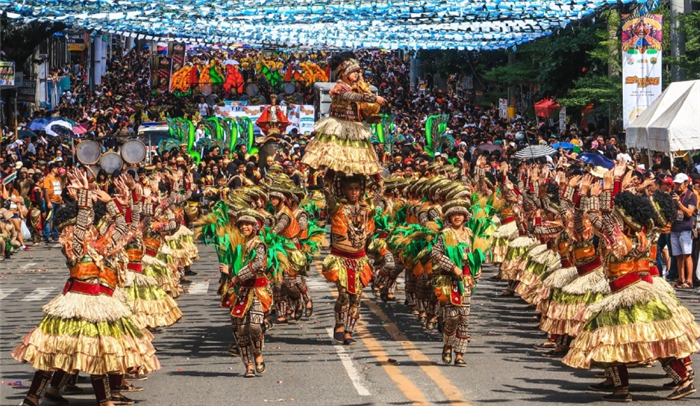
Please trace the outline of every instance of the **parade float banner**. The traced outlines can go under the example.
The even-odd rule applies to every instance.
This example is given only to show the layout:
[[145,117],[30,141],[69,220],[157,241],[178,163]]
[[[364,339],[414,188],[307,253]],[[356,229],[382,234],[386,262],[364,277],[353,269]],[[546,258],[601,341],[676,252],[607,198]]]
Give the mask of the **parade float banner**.
[[[295,128],[302,134],[308,133],[312,132],[315,124],[314,116],[315,110],[313,105],[291,105],[278,106],[287,117],[291,123],[286,129],[286,133],[290,133]],[[268,105],[247,106],[244,102],[231,101],[227,101],[225,106],[215,106],[215,114],[220,117],[229,118],[247,117],[254,123],[259,119],[262,113]],[[255,131],[260,132],[259,128],[255,125]]]
[[625,128],[645,110],[662,92],[662,15],[652,14],[647,14],[643,16],[622,15],[622,39],[623,115],[623,124]]

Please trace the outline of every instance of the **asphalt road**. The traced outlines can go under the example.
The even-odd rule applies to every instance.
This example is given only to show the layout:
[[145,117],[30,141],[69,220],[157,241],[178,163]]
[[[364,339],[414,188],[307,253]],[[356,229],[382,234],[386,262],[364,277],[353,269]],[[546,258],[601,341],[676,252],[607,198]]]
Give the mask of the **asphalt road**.
[[[274,328],[267,334],[264,353],[268,369],[264,376],[248,380],[242,377],[244,368],[240,359],[230,357],[227,351],[231,341],[230,323],[226,310],[219,307],[216,289],[218,276],[216,256],[210,247],[200,246],[201,258],[192,268],[199,273],[185,295],[177,299],[185,318],[156,336],[155,343],[163,369],[138,384],[146,389],[142,392],[126,394],[140,404],[159,405],[255,405],[286,403],[305,405],[504,404],[516,405],[581,404],[599,402],[601,394],[588,391],[587,384],[598,382],[593,371],[577,371],[564,366],[560,360],[541,357],[532,346],[545,338],[537,327],[536,313],[519,298],[498,298],[503,283],[489,280],[496,270],[487,267],[473,301],[471,317],[471,344],[466,356],[467,368],[440,365],[441,337],[436,333],[425,333],[401,303],[385,304],[366,295],[362,305],[362,321],[358,329],[358,344],[351,347],[334,345],[328,332],[333,325],[333,287],[319,276],[308,278],[317,313],[309,319]],[[67,275],[59,247],[52,246],[19,253],[0,264],[0,405],[19,405],[33,376],[32,368],[11,359],[10,352],[41,318],[41,306],[61,291]],[[631,389],[636,403],[647,405],[670,404],[664,398],[670,391],[659,388],[667,379],[659,365],[631,370]],[[700,315],[699,292],[685,291],[681,298],[696,316]],[[83,395],[70,397],[71,405],[93,405],[90,384],[80,384],[87,392]],[[696,394],[679,402],[697,404],[700,395]],[[399,289],[397,296],[402,300],[403,292]]]

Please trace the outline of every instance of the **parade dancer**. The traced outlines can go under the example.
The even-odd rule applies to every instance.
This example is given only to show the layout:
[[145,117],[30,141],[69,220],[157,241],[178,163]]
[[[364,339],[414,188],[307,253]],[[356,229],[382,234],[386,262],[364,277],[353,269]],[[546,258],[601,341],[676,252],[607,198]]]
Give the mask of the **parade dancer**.
[[[154,348],[135,323],[128,307],[113,296],[118,280],[117,264],[112,260],[123,248],[127,227],[121,207],[126,203],[127,196],[118,195],[119,201],[112,199],[106,192],[96,189],[91,191],[86,175],[78,171],[69,172],[69,190],[78,204],[67,204],[56,213],[55,221],[61,231],[61,242],[70,272],[70,277],[62,293],[43,308],[45,315],[39,325],[23,338],[22,343],[11,353],[16,360],[30,363],[37,370],[27,395],[23,402],[23,406],[38,406],[40,397],[44,395],[53,370],[55,379],[59,383],[66,383],[62,376],[78,370],[90,374],[98,404],[112,406],[112,400],[131,402],[119,394],[111,392],[109,375],[122,376],[131,369],[140,367],[146,373],[160,369]],[[94,200],[104,204],[114,224],[108,228],[107,234],[99,235],[94,223],[100,217],[95,215]],[[63,403],[67,402],[54,391],[48,397]]]
[[612,401],[630,401],[627,365],[659,360],[677,384],[676,389],[666,398],[678,399],[695,392],[692,376],[685,361],[688,356],[700,350],[697,340],[700,336],[700,329],[688,311],[679,311],[678,301],[657,287],[650,275],[649,256],[651,244],[646,235],[647,229],[654,226],[657,215],[650,201],[644,197],[627,192],[620,192],[626,169],[624,162],[618,162],[613,169],[605,174],[603,180],[603,189],[599,197],[600,217],[592,222],[604,238],[600,239],[606,249],[605,267],[612,294],[588,308],[590,317],[563,360],[566,365],[576,368],[605,367],[607,379],[602,384],[592,385],[590,389],[613,392],[602,398]]
[[358,176],[340,178],[336,180],[340,198],[335,197],[339,194],[326,193],[326,199],[331,227],[331,254],[324,260],[322,268],[324,277],[330,282],[335,283],[338,290],[338,297],[334,308],[335,316],[334,339],[347,345],[353,345],[356,341],[352,338],[357,322],[360,318],[360,302],[362,290],[372,280],[372,272],[365,250],[369,238],[374,230],[374,222],[371,208],[367,203],[360,200],[364,190],[364,179]]
[[[299,244],[306,257],[306,265],[296,278],[295,285],[301,295],[302,304],[304,308],[304,317],[310,317],[313,313],[313,304],[306,281],[314,254],[320,250],[320,243],[324,240],[325,234],[325,230],[318,227],[310,212],[300,205],[306,194],[303,189],[296,187],[293,190],[293,198],[290,202],[290,207],[300,227],[299,239]],[[294,317],[298,320],[301,316],[301,312],[296,312]]]
[[264,220],[263,216],[255,210],[248,209],[237,213],[236,224],[245,241],[241,255],[243,265],[235,274],[231,273],[233,268],[223,263],[221,267],[221,273],[234,275],[230,280],[231,286],[237,289],[231,310],[234,325],[237,331],[236,336],[246,370],[244,377],[249,378],[265,372],[266,368],[262,353],[264,342],[263,319],[272,304],[272,299],[267,288],[268,281],[265,272],[267,267],[268,257],[267,247],[261,239],[259,234]]
[[466,351],[469,338],[468,333],[468,318],[470,310],[472,293],[476,283],[480,277],[480,269],[470,269],[468,254],[471,250],[471,230],[464,226],[470,215],[469,209],[470,205],[468,201],[461,199],[456,199],[446,203],[443,208],[446,223],[444,228],[438,235],[431,251],[432,260],[438,273],[434,275],[431,282],[436,296],[443,307],[443,342],[442,361],[449,366],[454,359],[454,365],[462,367],[466,366],[463,356]]

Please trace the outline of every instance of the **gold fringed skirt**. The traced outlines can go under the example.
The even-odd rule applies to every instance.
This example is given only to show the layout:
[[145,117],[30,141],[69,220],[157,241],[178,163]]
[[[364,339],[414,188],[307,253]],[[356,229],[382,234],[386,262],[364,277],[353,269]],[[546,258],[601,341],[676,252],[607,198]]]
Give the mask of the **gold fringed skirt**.
[[366,175],[373,175],[379,173],[382,169],[375,152],[369,139],[371,135],[369,128],[364,123],[345,120],[333,117],[329,117],[316,123],[315,128],[316,136],[306,147],[302,162],[315,169],[326,167],[338,172]]
[[576,368],[586,369],[592,366],[603,366],[616,363],[642,363],[664,358],[683,358],[700,350],[700,345],[697,340],[700,336],[700,327],[693,320],[689,312],[682,312],[674,308],[673,298],[661,292],[650,283],[643,281],[639,281],[606,297],[588,308],[591,315],[578,336],[572,343],[570,350],[563,360],[566,365]]
[[518,229],[515,220],[502,225],[494,232],[492,250],[494,263],[501,263],[505,260],[508,249],[509,242],[518,237]]
[[127,304],[133,313],[133,317],[137,324],[142,328],[153,328],[169,326],[178,321],[183,316],[176,302],[158,284],[152,277],[145,276],[132,271],[128,271],[128,276],[132,276],[134,280],[127,284],[124,289]]
[[525,264],[529,258],[529,252],[535,243],[535,240],[529,237],[519,237],[509,242],[507,253],[505,258],[502,262],[499,271],[499,278],[502,280],[515,280],[519,268]]
[[543,281],[551,274],[561,269],[561,263],[559,254],[546,248],[543,252],[532,256],[525,269],[518,274],[517,278],[520,282],[515,291],[528,303],[534,306],[538,306],[543,301],[549,298],[550,291],[549,287],[543,285]]
[[128,308],[116,298],[104,295],[96,296],[70,292],[56,297],[44,307],[45,316],[39,324],[23,338],[22,342],[11,354],[17,361],[30,363],[35,369],[47,371],[61,370],[66,371],[81,371],[88,374],[100,375],[110,373],[126,374],[130,368],[140,368],[144,374],[160,369],[160,364],[155,355],[155,349],[133,319]]

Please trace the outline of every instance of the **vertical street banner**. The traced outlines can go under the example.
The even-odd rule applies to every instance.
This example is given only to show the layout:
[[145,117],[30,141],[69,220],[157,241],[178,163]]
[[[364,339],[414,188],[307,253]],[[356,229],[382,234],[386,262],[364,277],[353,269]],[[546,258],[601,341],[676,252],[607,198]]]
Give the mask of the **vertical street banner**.
[[170,86],[171,68],[171,58],[166,56],[158,56],[157,78],[157,82],[155,87],[163,91],[168,90]]
[[622,61],[623,93],[623,124],[625,128],[645,110],[662,92],[662,15],[652,14],[647,14],[643,16],[622,15]]
[[[170,42],[168,54],[171,58],[171,62],[170,79],[174,73],[178,71],[184,66],[185,58],[185,49],[186,45],[184,43],[174,42]],[[169,90],[172,91],[171,85],[170,83]]]
[[560,110],[559,115],[559,122],[558,124],[560,133],[563,134],[565,133],[566,129],[567,122],[566,117],[566,107],[562,107]]
[[508,100],[504,98],[500,98],[499,101],[499,118],[503,119],[507,119],[508,117]]

